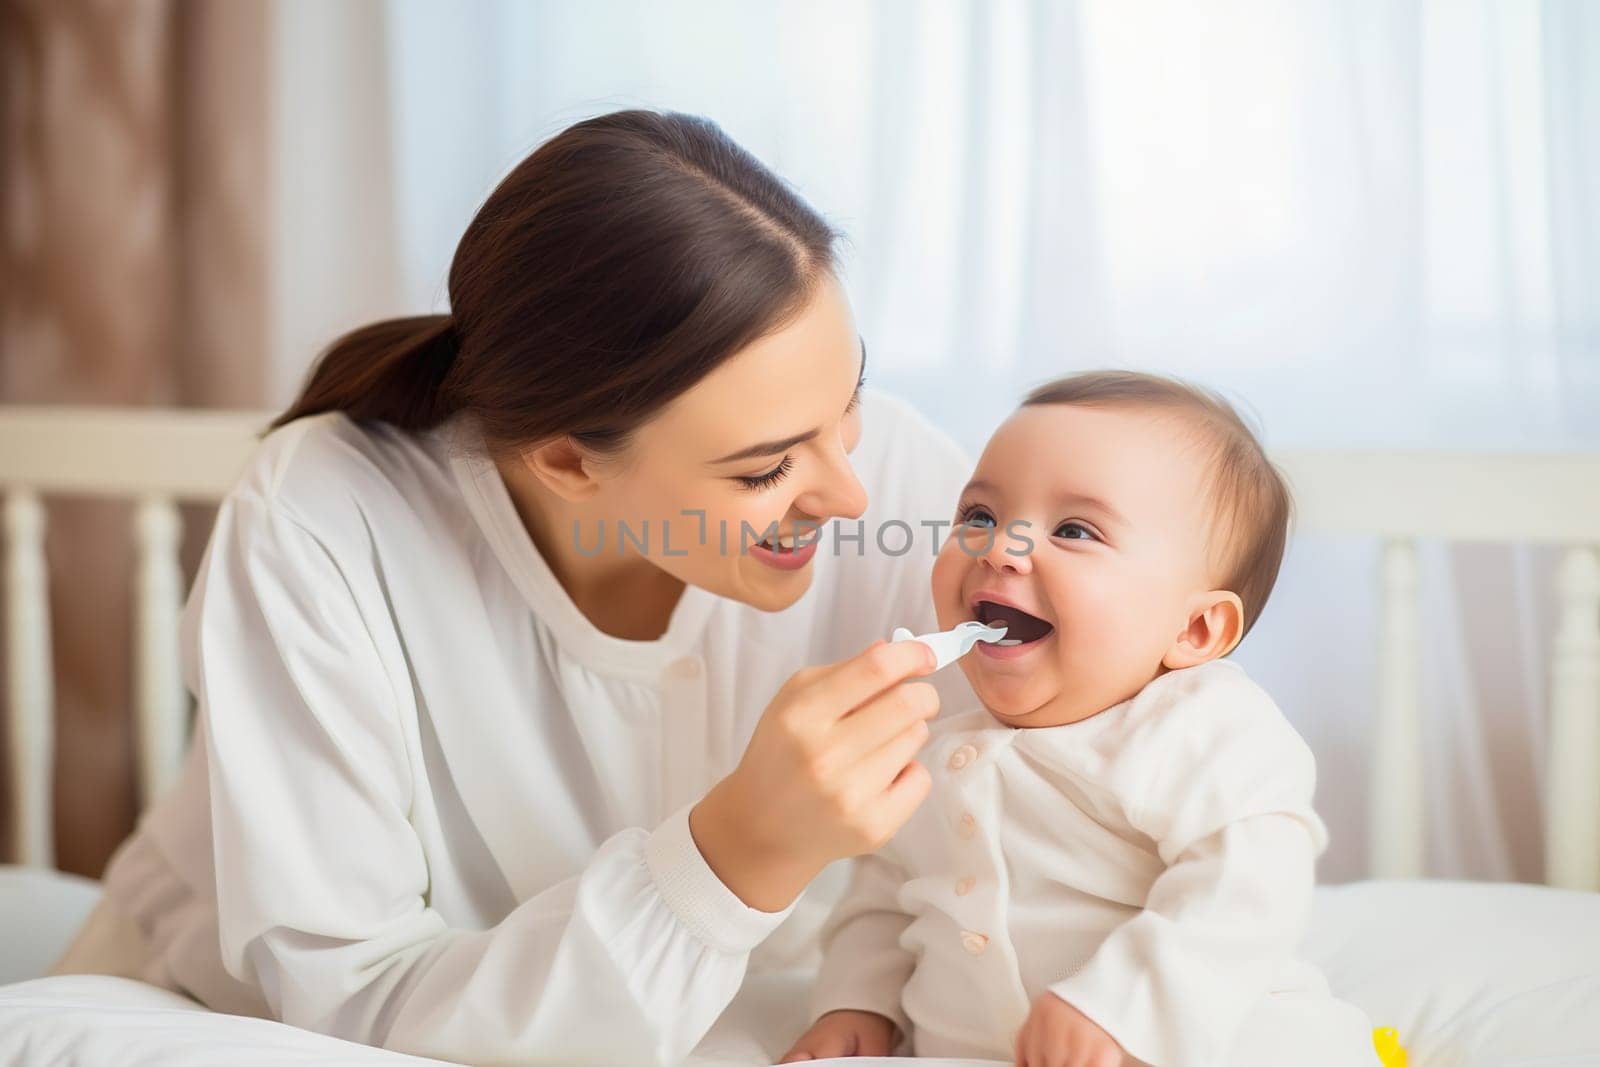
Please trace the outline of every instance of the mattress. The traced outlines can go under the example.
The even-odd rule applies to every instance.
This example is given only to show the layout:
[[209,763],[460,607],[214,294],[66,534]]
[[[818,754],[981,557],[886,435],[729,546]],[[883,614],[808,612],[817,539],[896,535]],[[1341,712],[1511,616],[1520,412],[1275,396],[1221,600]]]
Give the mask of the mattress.
[[[1441,882],[1368,882],[1320,889],[1302,954],[1322,967],[1335,991],[1362,1006],[1376,1025],[1398,1027],[1412,1067],[1569,1067],[1600,1065],[1600,896],[1535,886]],[[367,1048],[274,1023],[213,1013],[180,996],[124,979],[93,976],[60,976],[27,980],[0,987],[0,1063],[104,1067],[282,1064],[414,1065],[433,1061]],[[807,974],[755,975],[697,1051],[693,1067],[771,1064],[802,1028]],[[41,969],[93,901],[93,884],[34,872],[0,877],[0,931],[7,970]],[[856,1058],[819,1062],[864,1067],[905,1062]],[[923,1060],[934,1067],[968,1067],[977,1061]]]

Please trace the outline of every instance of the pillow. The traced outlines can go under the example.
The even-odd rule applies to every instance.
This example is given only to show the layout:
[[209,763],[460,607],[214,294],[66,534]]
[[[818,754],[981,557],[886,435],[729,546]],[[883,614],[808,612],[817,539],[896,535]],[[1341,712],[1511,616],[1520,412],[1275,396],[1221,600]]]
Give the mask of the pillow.
[[1412,1067],[1545,1067],[1600,1063],[1600,895],[1531,885],[1430,881],[1361,882],[1319,889],[1302,955],[1322,968],[1334,992],[1364,1008],[1375,1026],[1396,1026]]

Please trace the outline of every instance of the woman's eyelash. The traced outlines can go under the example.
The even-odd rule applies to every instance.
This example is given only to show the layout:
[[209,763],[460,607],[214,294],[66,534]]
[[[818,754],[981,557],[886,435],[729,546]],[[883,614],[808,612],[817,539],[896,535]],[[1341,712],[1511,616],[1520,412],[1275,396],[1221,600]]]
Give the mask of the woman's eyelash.
[[[753,476],[736,476],[735,480],[744,487],[753,491],[759,491],[773,486],[789,473],[793,465],[793,457],[786,454],[777,466],[764,474]],[[858,383],[856,389],[846,409],[847,416],[860,405],[862,391],[867,379],[863,374]]]
[[846,408],[845,412],[846,416],[855,411],[858,407],[862,398],[862,391],[866,383],[867,379],[864,373],[858,381],[856,388]]
[[768,472],[755,476],[737,476],[736,481],[746,488],[755,491],[763,490],[774,485],[787,475],[792,468],[793,461],[791,456],[785,455],[778,465]]

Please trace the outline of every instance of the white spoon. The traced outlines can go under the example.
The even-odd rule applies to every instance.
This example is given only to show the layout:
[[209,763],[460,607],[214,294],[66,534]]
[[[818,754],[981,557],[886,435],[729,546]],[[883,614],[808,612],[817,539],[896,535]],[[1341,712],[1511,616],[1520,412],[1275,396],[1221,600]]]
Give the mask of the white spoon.
[[1002,640],[1008,629],[1002,626],[989,626],[974,620],[968,620],[947,631],[922,635],[914,635],[907,628],[895,628],[890,641],[918,640],[925,644],[934,651],[936,658],[935,670],[941,669],[968,653],[979,641],[1003,645],[1018,645],[1020,640]]

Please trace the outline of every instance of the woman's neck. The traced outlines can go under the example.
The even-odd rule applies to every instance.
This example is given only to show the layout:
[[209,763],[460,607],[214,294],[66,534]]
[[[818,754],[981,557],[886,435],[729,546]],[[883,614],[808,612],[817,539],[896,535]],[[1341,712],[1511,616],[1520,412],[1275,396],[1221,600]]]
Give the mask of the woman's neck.
[[602,633],[628,640],[655,640],[664,634],[684,589],[684,582],[632,551],[621,555],[614,550],[586,555],[581,553],[573,531],[580,530],[586,542],[591,542],[602,521],[613,534],[616,528],[615,517],[580,503],[566,500],[545,488],[531,472],[514,460],[496,460],[496,465],[518,514],[536,548],[579,611]]

